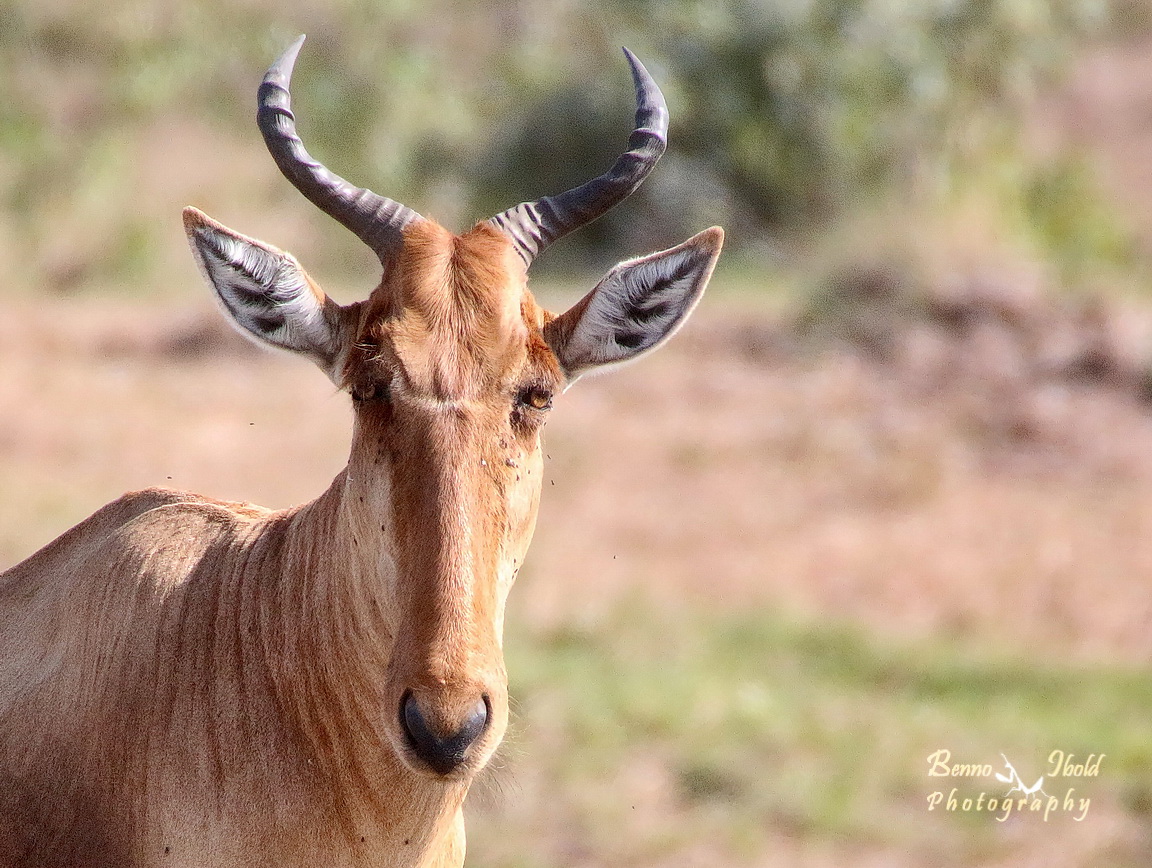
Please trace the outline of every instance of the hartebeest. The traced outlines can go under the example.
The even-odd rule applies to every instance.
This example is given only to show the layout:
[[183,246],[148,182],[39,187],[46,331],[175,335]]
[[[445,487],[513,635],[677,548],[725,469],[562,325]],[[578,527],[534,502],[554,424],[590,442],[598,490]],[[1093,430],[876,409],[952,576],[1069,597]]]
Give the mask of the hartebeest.
[[662,96],[644,67],[628,52],[639,106],[629,148],[607,173],[563,194],[523,203],[456,236],[397,202],[352,186],[309,156],[296,132],[288,85],[302,36],[268,72],[258,92],[258,124],[281,171],[310,201],[358,235],[380,257],[384,278],[366,301],[340,307],[325,295],[291,255],[226,228],[191,207],[183,219],[199,267],[235,325],[258,341],[311,358],[352,399],[355,419],[349,463],[324,494],[304,506],[278,511],[158,488],[129,494],[108,505],[0,577],[0,867],[64,866],[459,866],[465,853],[461,807],[470,782],[501,741],[509,714],[501,640],[505,601],[532,535],[542,478],[541,432],[555,396],[585,372],[647,353],[675,332],[701,296],[721,247],[723,231],[712,228],[671,249],[621,263],[575,306],[558,316],[542,311],[526,287],[526,268],[549,243],[599,216],[636,189],[664,150],[668,117]]

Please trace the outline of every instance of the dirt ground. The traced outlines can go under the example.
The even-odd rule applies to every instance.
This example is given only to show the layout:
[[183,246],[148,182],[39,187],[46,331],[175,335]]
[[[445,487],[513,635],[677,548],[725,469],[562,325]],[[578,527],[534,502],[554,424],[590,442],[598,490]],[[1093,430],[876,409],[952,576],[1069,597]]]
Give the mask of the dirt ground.
[[882,340],[813,341],[774,319],[707,313],[669,350],[610,379],[578,384],[552,433],[553,475],[534,557],[539,576],[519,601],[547,618],[572,614],[570,587],[581,586],[580,605],[592,608],[636,590],[673,604],[741,607],[762,605],[863,622],[886,634],[947,635],[1066,655],[1147,660],[1152,652],[1150,579],[1152,563],[1152,421],[1136,339],[1126,346],[1126,326],[1138,336],[1142,317],[1126,312],[1058,311],[979,288],[929,311],[892,322]]
[[[562,397],[546,435],[547,477],[536,540],[511,605],[535,623],[592,620],[638,595],[665,606],[724,607],[770,606],[791,613],[861,622],[884,633],[948,636],[1058,656],[1147,661],[1152,658],[1152,412],[1139,356],[1144,314],[1086,306],[1066,311],[976,286],[961,297],[940,296],[915,313],[883,311],[884,298],[853,301],[851,321],[835,321],[831,338],[786,316],[710,302],[668,347],[633,366],[579,383]],[[121,491],[158,483],[278,507],[317,496],[344,463],[350,416],[345,399],[305,362],[256,350],[230,332],[210,305],[151,308],[77,299],[9,305],[0,327],[0,566],[14,563]],[[848,292],[877,293],[867,281]],[[889,320],[887,332],[865,328]]]

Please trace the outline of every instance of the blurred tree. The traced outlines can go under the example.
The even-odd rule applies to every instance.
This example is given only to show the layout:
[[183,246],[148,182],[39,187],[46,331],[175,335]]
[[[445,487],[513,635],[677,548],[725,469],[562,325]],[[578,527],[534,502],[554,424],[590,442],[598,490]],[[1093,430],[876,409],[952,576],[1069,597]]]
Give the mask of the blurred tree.
[[[156,139],[198,130],[220,148],[186,155],[162,180],[193,179],[199,201],[247,202],[257,211],[291,193],[272,171],[223,171],[229,144],[261,161],[250,113],[258,73],[298,31],[311,36],[294,87],[304,135],[314,153],[337,171],[458,227],[521,200],[566,189],[606,169],[625,144],[633,109],[620,43],[636,50],[665,88],[672,110],[671,148],[660,168],[634,199],[543,258],[544,265],[582,266],[668,243],[713,221],[731,228],[730,250],[754,248],[768,238],[817,227],[878,195],[955,186],[983,159],[1014,159],[1020,102],[1062,69],[1078,41],[1108,18],[1107,0],[575,0],[499,0],[467,7],[441,0],[338,0],[320,7],[302,0],[203,0],[106,0],[98,17],[81,0],[15,0],[0,9],[0,253],[20,249],[30,282],[68,288],[107,268],[107,278],[146,280],[165,264],[156,191],[139,178],[141,163],[156,159]],[[323,245],[324,266],[342,267],[355,244],[347,239]],[[1032,196],[1028,207],[1042,207],[1052,197]]]
[[564,189],[605,169],[622,146],[630,115],[625,73],[616,46],[625,41],[655,70],[672,106],[671,147],[660,168],[632,200],[552,254],[564,266],[584,266],[639,247],[654,246],[716,221],[732,229],[730,248],[756,248],[765,238],[817,228],[881,196],[931,196],[955,190],[988,162],[1011,164],[1015,174],[1027,174],[1018,140],[1025,105],[1065,70],[1078,45],[1108,22],[1108,3],[1077,0],[618,0],[592,8],[586,3],[554,3],[535,15],[550,18],[551,27],[527,27],[549,51],[542,69],[540,45],[519,45],[520,75],[504,73],[519,101],[502,104],[496,139],[463,175],[471,179],[476,213],[486,213],[525,196]]
[[[1107,20],[1105,3],[1072,0],[626,0],[611,5],[615,33],[632,35],[633,47],[657,67],[672,101],[672,148],[657,182],[646,189],[644,222],[669,220],[668,194],[678,207],[673,213],[686,226],[719,219],[735,229],[735,241],[798,228],[809,229],[897,186],[918,192],[940,180],[952,185],[983,160],[1019,158],[1015,147],[1024,103],[1064,69],[1077,44]],[[566,121],[562,154],[596,153],[600,140],[619,140],[618,120],[581,106],[581,86],[572,84],[567,110],[547,109]],[[524,113],[510,161],[523,173],[539,172],[542,187],[555,186],[554,141],[532,134],[542,125],[536,113]],[[601,63],[600,74],[618,76],[615,64]],[[591,244],[604,240],[591,233],[582,237]],[[610,235],[627,234],[626,227],[616,225]]]

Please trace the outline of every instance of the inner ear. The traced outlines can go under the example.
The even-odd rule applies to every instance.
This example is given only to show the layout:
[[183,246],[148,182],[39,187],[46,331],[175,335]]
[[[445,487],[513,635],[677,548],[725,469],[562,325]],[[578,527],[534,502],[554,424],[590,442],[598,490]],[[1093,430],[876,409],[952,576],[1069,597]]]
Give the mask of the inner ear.
[[317,287],[293,256],[274,247],[231,230],[192,207],[184,211],[184,223],[198,265],[232,322],[247,336],[261,343],[310,357],[331,375],[341,349],[340,308]]
[[670,249],[621,263],[613,268],[596,287],[568,311],[552,320],[545,328],[544,335],[571,381],[589,370],[634,359],[658,347],[682,325],[704,292],[723,244],[723,230],[713,227]]

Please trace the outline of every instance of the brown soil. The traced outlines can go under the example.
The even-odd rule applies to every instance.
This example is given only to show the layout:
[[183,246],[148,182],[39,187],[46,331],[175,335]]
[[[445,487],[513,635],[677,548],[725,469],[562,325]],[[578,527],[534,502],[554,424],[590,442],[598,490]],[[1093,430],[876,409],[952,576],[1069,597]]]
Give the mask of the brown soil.
[[[1063,305],[982,282],[909,300],[873,274],[845,281],[815,317],[797,319],[705,309],[667,348],[631,367],[579,383],[564,396],[547,431],[547,477],[537,539],[511,605],[536,622],[593,619],[639,595],[669,606],[767,606],[816,617],[854,620],[887,632],[957,636],[1069,656],[1152,660],[1152,414],[1137,345],[1146,317],[1097,304]],[[123,490],[159,483],[278,506],[316,496],[343,464],[349,438],[347,403],[305,362],[258,352],[225,329],[212,309],[132,311],[128,305],[74,301],[8,309],[0,334],[0,560],[10,564]]]
[[980,637],[1020,648],[1051,647],[1063,654],[1149,659],[1152,573],[1152,415],[1140,355],[1132,351],[1146,319],[1094,304],[1062,305],[982,282],[911,300],[871,274],[841,286],[833,308],[794,324],[706,315],[660,356],[605,380],[579,384],[551,433],[552,479],[533,563],[538,573],[520,599],[541,617],[570,617],[573,605],[590,611],[639,590],[656,598],[694,605],[770,605],[817,616],[857,619],[886,632]]

